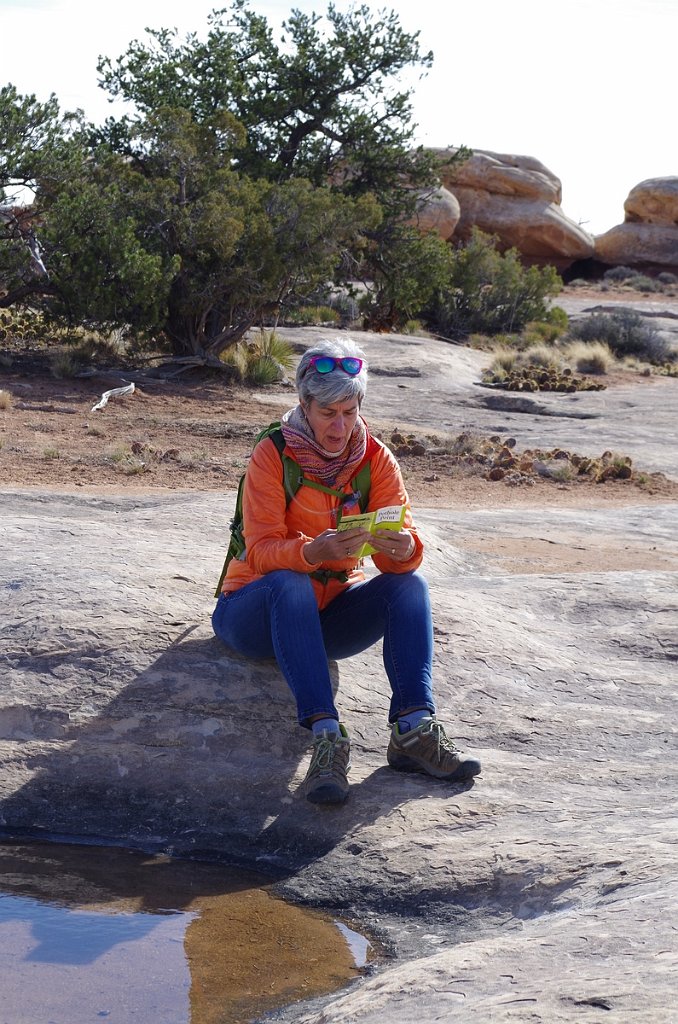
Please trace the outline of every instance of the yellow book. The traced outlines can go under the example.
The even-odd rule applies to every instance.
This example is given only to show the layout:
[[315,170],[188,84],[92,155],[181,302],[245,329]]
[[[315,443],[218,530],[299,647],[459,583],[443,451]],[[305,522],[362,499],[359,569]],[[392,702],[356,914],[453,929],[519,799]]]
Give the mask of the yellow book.
[[[343,516],[337,527],[337,531],[344,531],[356,528],[361,528],[374,534],[378,530],[391,530],[399,532],[404,524],[406,512],[406,505],[400,506],[387,506],[371,512],[352,515]],[[371,545],[365,542],[354,555],[359,559],[372,554],[377,550]]]

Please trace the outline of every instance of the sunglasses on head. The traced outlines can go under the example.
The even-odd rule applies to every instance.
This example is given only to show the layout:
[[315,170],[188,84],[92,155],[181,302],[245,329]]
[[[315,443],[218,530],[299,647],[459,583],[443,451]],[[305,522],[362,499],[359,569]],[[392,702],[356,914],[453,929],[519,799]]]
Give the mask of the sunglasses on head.
[[309,367],[314,367],[317,372],[321,374],[325,374],[332,371],[337,367],[341,368],[347,375],[354,376],[360,373],[363,365],[363,360],[355,357],[335,357],[323,355],[316,355],[311,358],[309,362]]

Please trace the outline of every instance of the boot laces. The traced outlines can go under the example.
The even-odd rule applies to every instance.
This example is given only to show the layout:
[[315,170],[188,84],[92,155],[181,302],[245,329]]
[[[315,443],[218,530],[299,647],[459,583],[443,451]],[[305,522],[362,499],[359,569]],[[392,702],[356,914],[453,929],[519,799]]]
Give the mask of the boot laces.
[[325,734],[322,738],[316,740],[314,744],[314,751],[310,767],[308,772],[313,772],[330,773],[333,769],[334,756],[337,750],[337,744],[339,737],[335,740],[331,739]]
[[452,740],[448,737],[442,724],[432,717],[431,724],[422,729],[422,733],[430,733],[435,737],[437,748],[436,747],[437,758],[440,763],[442,756],[445,753],[456,755],[460,753],[459,749]]

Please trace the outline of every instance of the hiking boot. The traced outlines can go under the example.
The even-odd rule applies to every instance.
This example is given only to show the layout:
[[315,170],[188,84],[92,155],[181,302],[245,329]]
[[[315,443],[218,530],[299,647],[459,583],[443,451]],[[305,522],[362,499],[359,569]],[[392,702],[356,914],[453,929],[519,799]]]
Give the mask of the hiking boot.
[[340,725],[340,736],[327,730],[314,740],[313,753],[305,781],[306,798],[313,803],[339,803],[344,801],[348,795],[349,789],[347,774],[350,768],[350,742],[344,726]]
[[463,781],[480,773],[481,765],[478,759],[462,753],[447,736],[443,727],[434,716],[424,720],[418,727],[400,734],[397,722],[392,725],[392,731],[387,753],[387,759],[390,766],[401,771],[423,771],[435,777],[449,781]]

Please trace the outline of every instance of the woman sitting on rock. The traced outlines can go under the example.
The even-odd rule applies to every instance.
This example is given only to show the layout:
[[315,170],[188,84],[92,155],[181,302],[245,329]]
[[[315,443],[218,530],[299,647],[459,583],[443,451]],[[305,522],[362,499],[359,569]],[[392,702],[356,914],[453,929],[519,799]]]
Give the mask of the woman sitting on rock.
[[[449,781],[462,781],[480,773],[480,761],[460,753],[436,718],[431,679],[433,635],[428,586],[416,570],[422,561],[423,545],[413,525],[409,502],[398,464],[389,449],[371,435],[359,412],[366,390],[367,366],[362,351],[349,340],[326,341],[304,353],[295,374],[299,401],[281,420],[285,456],[300,464],[303,481],[291,498],[285,491],[283,457],[270,436],[256,444],[246,473],[243,498],[245,553],[230,563],[212,619],[215,633],[228,646],[249,658],[275,657],[296,699],[299,724],[313,731],[314,749],[304,785],[307,799],[317,803],[339,803],[347,797],[350,742],[334,703],[328,660],[350,657],[383,639],[383,661],[392,691],[389,718],[391,732],[386,759],[394,769],[423,771]],[[354,481],[367,461],[370,465],[367,512],[388,506],[406,506],[404,525],[399,531],[336,530],[338,517],[360,512]],[[372,556],[379,573],[366,580],[355,553],[368,541],[375,550]]]

